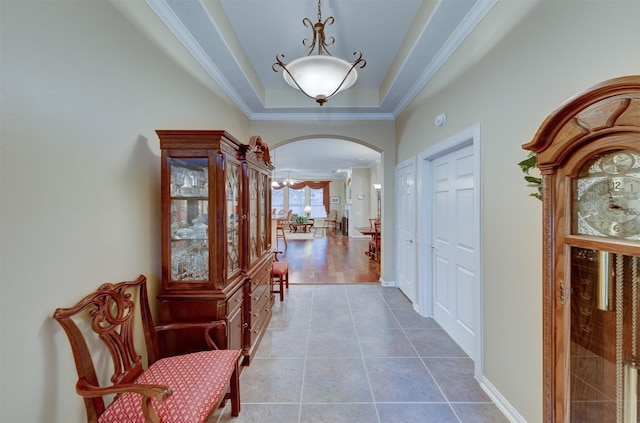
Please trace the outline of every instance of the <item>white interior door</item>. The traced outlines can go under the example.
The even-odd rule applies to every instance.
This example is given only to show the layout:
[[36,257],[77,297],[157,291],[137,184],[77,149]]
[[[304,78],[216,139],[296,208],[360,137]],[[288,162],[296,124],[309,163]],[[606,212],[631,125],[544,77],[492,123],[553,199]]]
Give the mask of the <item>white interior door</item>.
[[395,253],[396,273],[395,277],[399,287],[412,303],[416,302],[417,293],[416,272],[416,245],[415,241],[416,227],[416,207],[415,160],[410,160],[397,165],[395,170],[396,214],[396,244]]
[[431,239],[433,291],[433,317],[471,357],[475,356],[475,339],[477,324],[477,280],[476,268],[478,249],[475,234],[475,220],[474,154],[472,145],[468,145],[433,159],[431,168],[432,206]]

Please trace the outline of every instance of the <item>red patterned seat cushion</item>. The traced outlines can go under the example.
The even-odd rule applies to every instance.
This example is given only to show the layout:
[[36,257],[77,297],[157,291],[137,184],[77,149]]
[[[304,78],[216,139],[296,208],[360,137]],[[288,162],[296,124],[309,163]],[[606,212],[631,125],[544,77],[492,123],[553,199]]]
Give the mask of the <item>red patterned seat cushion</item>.
[[[135,383],[167,385],[172,389],[173,395],[161,403],[152,400],[153,405],[162,422],[173,422],[189,423],[204,422],[219,399],[224,394],[236,364],[240,356],[240,350],[213,350],[171,357],[159,360],[151,366],[137,379]],[[123,422],[130,423],[139,422],[144,423],[144,418],[141,406],[142,395],[135,393],[125,393],[112,403],[99,418],[98,422]]]
[[272,274],[276,275],[280,275],[284,274],[288,272],[288,263],[284,262],[273,262],[272,265]]

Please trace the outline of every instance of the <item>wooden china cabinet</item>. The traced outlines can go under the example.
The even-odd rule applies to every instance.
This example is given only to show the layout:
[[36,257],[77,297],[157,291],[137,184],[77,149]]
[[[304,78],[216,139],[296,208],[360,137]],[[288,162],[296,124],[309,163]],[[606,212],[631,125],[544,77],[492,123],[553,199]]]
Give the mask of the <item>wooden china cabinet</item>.
[[[226,334],[221,331],[213,337],[220,348],[242,349],[245,357],[244,364],[248,364],[270,319],[274,298],[270,291],[269,278],[272,260],[270,205],[270,180],[273,167],[270,161],[268,148],[259,137],[252,137],[249,144],[243,144],[223,130],[156,130],[160,140],[161,156],[162,286],[158,295],[160,324],[180,322],[203,322],[224,319],[227,323]],[[207,348],[200,330],[165,335],[159,340],[163,355],[182,354]]]
[[544,422],[621,423],[640,423],[638,400],[638,373],[640,356],[640,75],[619,78],[604,82],[570,99],[546,119],[531,142],[522,147],[536,153],[543,180],[543,348]]

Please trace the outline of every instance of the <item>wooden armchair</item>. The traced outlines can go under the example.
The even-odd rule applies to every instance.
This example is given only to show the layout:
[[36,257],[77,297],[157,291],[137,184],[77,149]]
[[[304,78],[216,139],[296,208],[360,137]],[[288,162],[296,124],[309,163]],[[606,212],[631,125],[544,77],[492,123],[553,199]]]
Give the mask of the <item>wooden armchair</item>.
[[289,228],[293,212],[292,210],[289,210],[286,217],[277,219],[276,238],[276,242],[278,238],[282,238],[284,242],[286,249],[287,245],[287,242],[285,234],[285,228]]
[[[70,308],[58,308],[53,316],[62,326],[70,341],[78,375],[76,391],[84,400],[88,422],[206,422],[227,398],[231,399],[232,415],[237,416],[240,411],[239,371],[238,362],[241,354],[240,350],[218,350],[210,335],[210,330],[226,330],[225,321],[168,324],[154,327],[149,308],[145,277],[141,275],[134,281],[104,284]],[[201,328],[207,344],[212,350],[160,359],[156,331],[179,330],[185,328]],[[114,372],[110,379],[111,386],[100,386],[87,341],[91,334],[84,335],[76,320],[86,320],[87,315],[96,338],[104,342],[113,361]],[[149,368],[143,369],[142,358],[135,350],[133,329],[136,304],[135,299],[138,295]],[[105,407],[103,396],[117,394],[110,406]]]
[[337,210],[331,210],[325,219],[323,227],[325,230],[330,229],[331,229],[331,233],[334,234],[333,233],[337,227],[337,214],[338,214]]

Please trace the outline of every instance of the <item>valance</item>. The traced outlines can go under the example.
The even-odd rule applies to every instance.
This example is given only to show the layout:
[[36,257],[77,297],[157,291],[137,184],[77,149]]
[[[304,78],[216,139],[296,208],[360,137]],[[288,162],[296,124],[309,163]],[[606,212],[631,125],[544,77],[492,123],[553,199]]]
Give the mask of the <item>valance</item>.
[[280,182],[276,182],[276,183],[272,185],[272,189],[281,189],[285,187],[288,187],[292,189],[301,189],[307,186],[313,189],[324,189],[328,190],[329,186],[329,181],[301,181],[301,182],[285,185]]
[[279,182],[272,185],[272,189],[277,190],[287,187],[291,189],[297,190],[302,189],[308,186],[309,188],[314,189],[323,189],[323,205],[327,214],[329,213],[330,203],[329,199],[330,195],[329,190],[330,181],[304,181],[296,183],[285,185]]

